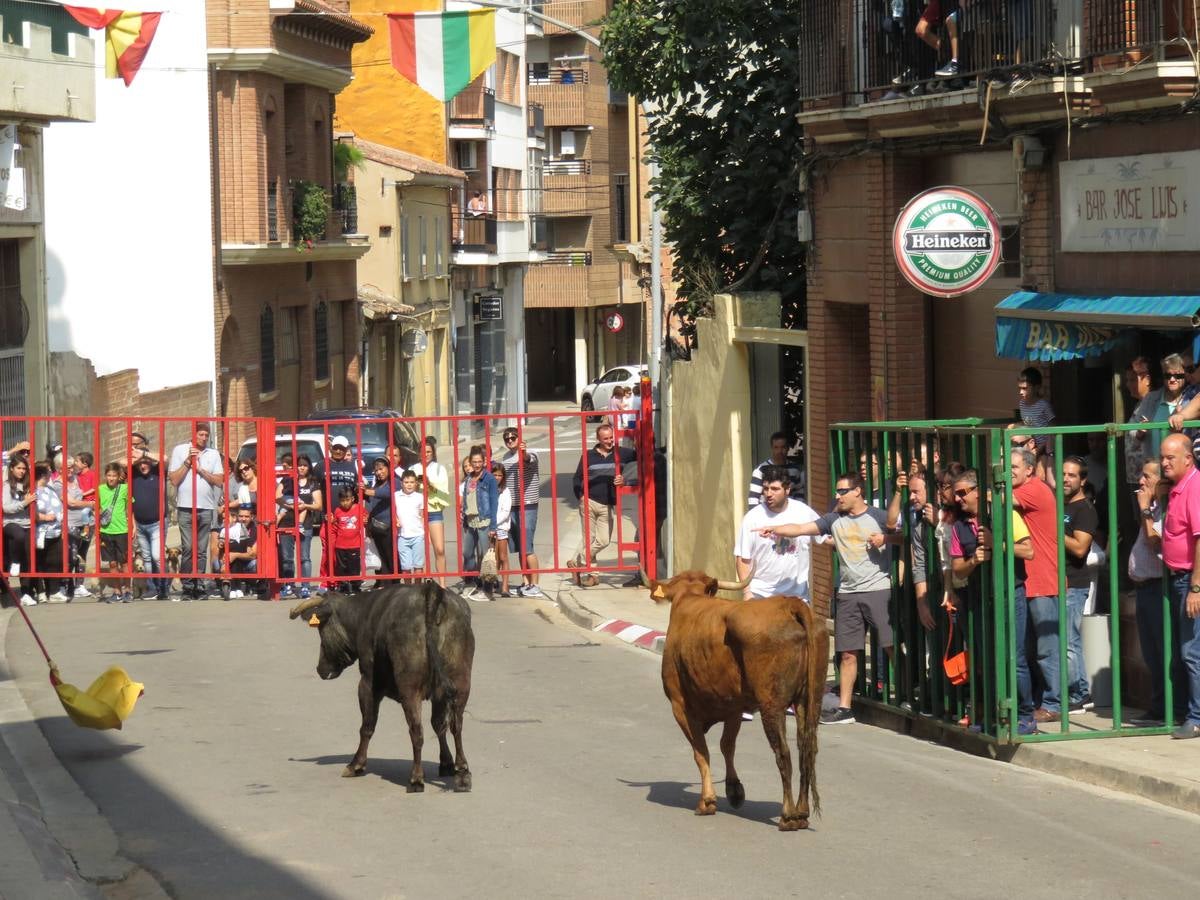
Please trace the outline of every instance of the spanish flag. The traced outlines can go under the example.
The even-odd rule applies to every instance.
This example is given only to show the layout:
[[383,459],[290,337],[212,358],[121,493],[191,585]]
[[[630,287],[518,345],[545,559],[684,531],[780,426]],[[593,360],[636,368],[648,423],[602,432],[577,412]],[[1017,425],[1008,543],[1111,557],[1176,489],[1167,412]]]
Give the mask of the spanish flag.
[[74,19],[84,26],[95,29],[104,29],[106,33],[106,76],[110,78],[122,77],[128,87],[140,67],[153,39],[161,16],[161,12],[144,12],[74,7],[63,4],[65,8]]

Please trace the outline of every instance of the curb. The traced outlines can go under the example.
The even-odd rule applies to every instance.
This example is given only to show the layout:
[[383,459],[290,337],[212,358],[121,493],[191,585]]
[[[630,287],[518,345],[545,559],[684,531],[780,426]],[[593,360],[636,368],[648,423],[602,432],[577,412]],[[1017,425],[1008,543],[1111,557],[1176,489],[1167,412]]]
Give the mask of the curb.
[[628,621],[609,618],[600,615],[583,604],[568,586],[562,586],[555,596],[556,603],[566,618],[579,627],[592,632],[601,632],[613,635],[625,642],[657,654],[662,655],[666,633]]
[[[74,870],[64,874],[84,879],[99,890],[135,879],[142,888],[142,896],[167,896],[152,877],[153,889],[140,874],[145,870],[119,853],[119,839],[108,822],[60,762],[43,734],[35,716],[21,695],[4,651],[8,622],[20,612],[13,609],[10,615],[0,615],[0,737],[12,766],[0,768],[0,778],[7,778],[17,792],[28,800],[21,806],[32,814],[37,836],[51,842],[68,856]],[[64,873],[42,870],[46,882],[62,881]]]
[[[1136,796],[1189,813],[1200,814],[1200,787],[1169,781],[1150,773],[1127,769],[1094,760],[1083,760],[1069,756],[1051,744],[1021,744],[1008,761],[1017,766]],[[1111,740],[1123,740],[1128,739],[1118,737]]]

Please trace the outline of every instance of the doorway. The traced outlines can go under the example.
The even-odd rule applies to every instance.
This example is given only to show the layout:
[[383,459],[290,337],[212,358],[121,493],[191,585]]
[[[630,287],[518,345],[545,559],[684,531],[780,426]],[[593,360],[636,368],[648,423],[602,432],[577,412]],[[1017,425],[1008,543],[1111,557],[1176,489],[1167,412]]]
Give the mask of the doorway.
[[526,309],[525,329],[527,350],[528,395],[530,401],[549,400],[570,401],[574,399],[575,385],[575,337],[574,330],[575,308]]

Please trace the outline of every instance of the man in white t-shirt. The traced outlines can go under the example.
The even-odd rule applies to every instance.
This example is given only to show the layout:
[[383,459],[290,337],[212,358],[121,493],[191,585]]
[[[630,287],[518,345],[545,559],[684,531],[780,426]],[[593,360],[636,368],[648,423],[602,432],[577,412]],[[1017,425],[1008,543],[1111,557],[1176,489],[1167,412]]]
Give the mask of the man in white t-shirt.
[[790,498],[791,481],[787,466],[765,466],[762,470],[761,502],[753,507],[744,517],[734,551],[739,579],[745,578],[753,565],[753,576],[745,591],[745,600],[779,595],[798,596],[809,602],[810,537],[764,537],[755,530],[786,524],[800,524],[817,521],[820,517],[814,510],[802,501]]

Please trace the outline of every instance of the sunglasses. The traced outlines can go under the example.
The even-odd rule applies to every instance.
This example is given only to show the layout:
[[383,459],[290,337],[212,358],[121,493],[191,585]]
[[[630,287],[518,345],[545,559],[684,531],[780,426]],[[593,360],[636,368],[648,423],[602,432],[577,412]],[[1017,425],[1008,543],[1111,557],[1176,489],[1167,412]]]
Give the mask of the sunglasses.
[[253,471],[249,466],[239,466],[238,471],[243,473]]
[[515,442],[519,439],[517,435],[505,435],[503,439],[505,443]]
[[855,489],[851,487],[839,487],[834,489],[838,496],[843,496]]
[[960,499],[964,498],[976,490],[977,489],[973,487],[966,489],[956,489],[954,492],[954,496]]
[[1166,380],[1182,380],[1186,378],[1186,374],[1182,372],[1168,372],[1163,375]]

